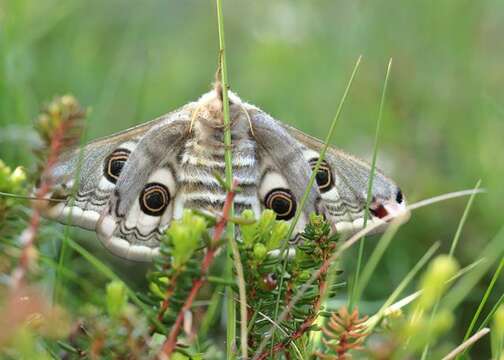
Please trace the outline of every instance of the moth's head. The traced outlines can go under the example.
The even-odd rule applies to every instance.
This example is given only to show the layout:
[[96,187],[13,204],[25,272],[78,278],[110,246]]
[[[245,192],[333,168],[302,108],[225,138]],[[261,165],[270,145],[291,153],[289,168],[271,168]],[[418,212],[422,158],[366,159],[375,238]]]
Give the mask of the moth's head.
[[[338,233],[354,234],[363,228],[367,210],[369,215],[366,221],[366,225],[377,225],[371,233],[383,232],[391,221],[399,217],[405,220],[409,218],[406,199],[402,191],[396,183],[382,173],[379,169],[375,169],[372,180],[370,177],[372,168],[365,162],[345,153],[337,151],[329,156],[326,173],[319,171],[317,178],[322,198],[326,204],[327,212]],[[326,178],[329,174],[335,177],[329,180],[335,185],[325,188],[319,184],[330,183]],[[370,180],[373,185],[369,190]]]
[[[406,207],[406,200],[402,191],[392,180],[385,178],[382,174],[378,174],[376,178],[384,178],[379,180],[378,186],[372,188],[369,207],[368,209],[373,218],[381,219],[390,218],[389,222],[399,216],[409,216],[409,213]],[[361,201],[367,201],[367,190],[366,195]]]

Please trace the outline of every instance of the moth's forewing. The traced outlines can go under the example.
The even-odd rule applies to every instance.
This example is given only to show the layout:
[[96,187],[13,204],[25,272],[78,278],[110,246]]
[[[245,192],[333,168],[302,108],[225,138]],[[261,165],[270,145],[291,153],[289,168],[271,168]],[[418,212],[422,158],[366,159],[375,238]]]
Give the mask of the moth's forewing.
[[[364,223],[364,214],[366,210],[367,196],[371,172],[371,167],[367,162],[333,147],[329,147],[322,165],[317,176],[322,200],[329,216],[329,220],[334,224],[337,231],[351,234],[361,229]],[[406,201],[400,189],[393,180],[384,175],[380,169],[375,168],[372,184],[370,206],[371,217],[367,224],[374,222],[383,223],[380,227],[376,228],[375,232],[382,232],[386,226],[380,219],[390,214],[395,215],[407,215]],[[305,146],[305,158],[314,167],[320,151],[325,144],[321,141],[287,125],[281,125],[298,141]]]
[[[96,231],[98,237],[106,247],[116,255],[132,260],[149,261],[157,250],[162,229],[170,222],[171,216],[168,207],[163,204],[163,216],[159,216],[159,209],[150,208],[145,212],[141,211],[142,201],[133,201],[139,198],[143,189],[148,193],[142,197],[148,199],[143,205],[159,205],[159,199],[168,203],[175,190],[175,175],[169,167],[159,161],[160,153],[165,161],[164,150],[168,147],[158,140],[163,136],[163,129],[170,128],[175,121],[189,123],[188,111],[181,109],[152,121],[107,137],[93,141],[82,148],[63,154],[50,175],[54,185],[52,196],[59,199],[66,199],[66,202],[47,202],[43,212],[45,216],[63,223],[78,226],[88,230]],[[122,198],[129,207],[118,217],[116,213]],[[134,153],[135,166],[125,167]],[[185,126],[178,132],[177,137],[182,136]],[[159,159],[153,159],[157,153]],[[153,146],[145,146],[146,142]]]

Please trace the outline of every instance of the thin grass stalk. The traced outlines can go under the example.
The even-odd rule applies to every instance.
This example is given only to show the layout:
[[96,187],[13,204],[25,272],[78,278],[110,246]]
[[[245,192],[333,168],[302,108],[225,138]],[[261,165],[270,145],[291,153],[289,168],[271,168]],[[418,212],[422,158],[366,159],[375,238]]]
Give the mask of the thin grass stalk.
[[[376,313],[376,314],[370,317],[366,323],[366,326],[371,323],[378,322],[382,319],[381,318],[401,309],[411,303],[415,300],[422,294],[423,290],[419,290],[405,297],[390,305],[380,314]],[[482,260],[480,259],[461,269],[453,276],[448,280],[447,280],[446,284],[449,284],[476,268],[476,267],[482,263]],[[380,318],[377,316],[380,315]]]
[[22,195],[14,194],[3,192],[0,191],[0,197],[4,197],[20,199],[25,200],[31,200],[48,201],[54,203],[60,202],[64,202],[67,200],[58,199],[54,199],[40,198],[33,196]]
[[211,297],[210,302],[203,318],[201,324],[198,334],[198,338],[205,339],[213,323],[215,318],[219,312],[221,302],[222,294],[222,289],[223,285],[218,285],[215,289]]
[[[381,223],[374,223],[361,230],[354,235],[341,246],[338,249],[318,270],[314,272],[310,278],[302,285],[296,295],[291,300],[275,321],[276,323],[280,323],[285,320],[295,304],[299,301],[309,288],[320,276],[323,270],[328,265],[325,263],[331,263],[337,260],[344,252],[358,241],[359,241],[361,237],[371,232],[381,225]],[[410,211],[436,203],[459,197],[466,196],[473,194],[474,192],[479,193],[483,192],[483,190],[473,191],[475,190],[463,190],[460,191],[448,193],[426,199],[410,205],[406,209],[406,211]],[[266,333],[264,338],[255,352],[253,359],[257,359],[264,349],[266,345],[272,337],[274,331],[271,327]],[[392,215],[388,215],[382,219],[385,222],[395,219]],[[395,221],[401,221],[399,216]]]
[[222,0],[216,0],[217,4],[217,9],[218,23],[220,64],[219,65],[221,78],[222,90],[224,137],[225,153],[225,176],[228,187],[231,187],[233,177],[232,158],[232,153],[231,149],[232,145],[229,110],[228,83],[227,65],[225,47],[224,21],[222,7]]
[[[335,115],[331,123],[328,134],[320,151],[318,160],[313,170],[304,193],[301,199],[300,204],[294,217],[290,225],[286,238],[289,239],[292,235],[302,213],[305,204],[309,196],[310,190],[314,183],[318,171],[328,149],[336,128],[337,123],[340,117],[349,92],[362,60],[362,56],[360,55],[355,64],[350,77],[340,101]],[[284,242],[283,247],[286,247],[288,242]]]
[[[333,287],[333,283],[337,277],[337,273],[336,269],[339,264],[339,261],[335,261],[335,262],[331,264],[327,272],[326,282],[325,286],[321,289],[320,294],[319,307],[318,311],[321,308],[327,310],[327,301],[330,295],[331,291]],[[310,340],[307,346],[308,351],[306,353],[312,354],[319,345],[322,337],[322,333],[310,333]],[[321,326],[325,321],[327,319],[320,316],[318,316],[312,320],[312,325],[317,324]],[[318,334],[321,337],[317,337]]]
[[244,273],[239,251],[236,241],[231,238],[230,243],[232,251],[234,264],[236,271],[238,286],[240,302],[239,301],[240,309],[240,339],[241,345],[242,359],[246,360],[248,357],[248,326],[247,322],[248,318],[247,313],[247,305],[246,290]]
[[[449,256],[453,257],[455,250],[457,246],[464,226],[473,203],[476,193],[473,193],[470,197],[467,203],[462,216],[460,220],[456,231],[451,244],[449,252]],[[430,321],[432,322],[436,316],[439,305],[440,299],[438,298],[434,304],[432,312]],[[429,353],[430,341],[424,346],[422,353],[421,360],[426,360]],[[481,183],[481,179],[476,184],[474,190],[479,190]]]
[[161,323],[158,320],[155,314],[151,310],[143,301],[139,299],[135,292],[129,288],[127,284],[123,282],[119,276],[115,274],[112,270],[92,254],[72,239],[68,237],[67,243],[70,248],[75,251],[91,265],[100,273],[110,280],[119,281],[123,284],[129,297],[135,305],[139,307],[156,326],[162,333],[166,333],[167,331],[166,327]]
[[[219,43],[219,63],[222,90],[223,114],[225,155],[225,172],[228,189],[232,186],[233,177],[232,156],[232,144],[229,109],[227,64],[225,46],[225,35],[222,0],[216,0]],[[231,359],[235,358],[234,352],[236,333],[236,310],[235,303],[233,299],[233,291],[230,287],[226,287],[226,312],[227,318],[226,353],[227,359]],[[228,241],[226,267],[225,265],[226,276],[230,282],[233,280],[233,264],[232,249],[234,240],[235,228],[234,223],[230,222],[227,225],[227,231]],[[244,326],[241,327],[242,335],[242,339],[245,339],[245,345],[242,344],[242,351],[247,355],[247,344],[246,340],[247,336],[246,318],[245,316]],[[234,207],[231,203],[230,217],[234,217]],[[243,295],[240,290],[240,299]],[[246,297],[243,301],[246,303]],[[246,305],[245,306],[245,314],[246,312]]]
[[[445,296],[441,305],[449,310],[455,309],[466,296],[473,287],[478,283],[481,278],[488,270],[493,263],[501,256],[504,249],[502,238],[504,238],[504,226],[482,252],[481,259],[479,260],[482,265],[478,272],[470,274],[471,275],[464,279]],[[487,325],[498,306],[498,304],[504,300],[504,296],[501,296],[498,302],[487,316],[480,326],[478,330],[479,331],[485,326]]]
[[441,306],[449,310],[455,309],[476,285],[487,272],[497,259],[502,259],[502,255],[504,251],[504,227],[502,227],[495,237],[490,242],[485,248],[480,256],[486,260],[479,268],[477,272],[473,272],[469,276],[462,280],[454,287],[451,290],[441,301]]
[[[301,215],[309,195],[311,189],[315,181],[316,175],[324,158],[335,130],[337,122],[340,117],[343,107],[361,62],[363,56],[359,56],[355,64],[349,80],[339,104],[335,115],[331,123],[329,131],[319,155],[317,162],[313,170],[300,202],[300,206],[298,207],[294,217],[291,222],[289,229],[280,251],[280,256],[283,256],[294,231],[296,225]],[[275,305],[274,318],[277,318],[279,309],[280,301],[283,285],[283,277],[280,277],[280,281],[278,287],[278,294]],[[283,272],[285,272],[287,266],[288,258],[285,257],[282,264]],[[274,339],[275,328],[273,330],[273,334],[272,339]],[[271,349],[273,345],[273,341],[272,340]]]
[[[502,258],[499,265],[492,278],[490,283],[487,288],[481,301],[480,302],[478,307],[465,334],[463,341],[465,342],[471,334],[482,311],[494,287],[496,282],[499,277],[501,272],[504,267],[504,258]],[[464,350],[464,352],[456,357],[459,359],[464,354],[468,351],[469,347]]]
[[483,328],[475,334],[470,338],[465,341],[451,352],[449,354],[442,358],[442,360],[451,360],[455,358],[460,356],[460,354],[465,352],[471,346],[479,340],[490,332],[490,328]]
[[[366,204],[364,215],[364,227],[366,227],[369,216],[369,209],[372,198],[372,187],[374,179],[378,149],[380,130],[388,85],[392,64],[392,57],[388,64],[385,78],[382,91],[381,98],[376,126],[374,144],[372,159],[367,191]],[[350,294],[348,307],[350,311],[353,309],[354,304],[358,303],[361,295],[362,286],[359,284],[365,241],[364,237],[360,242],[359,247],[356,271],[351,293]]]
[[494,305],[490,311],[480,325],[478,329],[478,331],[487,326],[496,311],[499,307],[500,305],[504,303],[504,293],[503,293]]
[[400,222],[392,222],[385,233],[380,239],[375,247],[364,268],[362,274],[357,283],[355,283],[355,301],[358,302],[371,277],[389,245],[391,241],[394,237],[398,230],[401,224]]
[[[466,206],[463,214],[452,242],[449,253],[450,256],[453,256],[459,241],[463,227],[464,226],[471,208],[475,197],[476,193],[475,193],[470,196],[470,197]],[[475,186],[474,190],[478,190],[479,189],[481,184],[481,180],[478,180],[478,181]]]
[[424,267],[440,246],[440,242],[437,242],[432,245],[424,255],[417,263],[408,273],[388,298],[382,306],[377,313],[374,321],[369,323],[366,329],[366,333],[372,333],[373,329],[379,322],[382,318],[385,311],[397,298],[404,290],[423,267]]

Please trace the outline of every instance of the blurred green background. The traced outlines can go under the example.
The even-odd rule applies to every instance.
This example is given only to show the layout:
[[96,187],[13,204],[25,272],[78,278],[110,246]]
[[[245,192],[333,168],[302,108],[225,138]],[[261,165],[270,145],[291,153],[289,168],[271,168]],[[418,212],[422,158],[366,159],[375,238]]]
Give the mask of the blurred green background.
[[[504,176],[504,6],[503,0],[340,1],[328,0],[306,1],[224,0],[228,64],[231,87],[244,99],[261,107],[277,118],[315,136],[324,137],[355,61],[362,53],[363,61],[333,141],[338,146],[370,160],[381,90],[388,60],[393,57],[393,67],[380,138],[378,164],[400,184],[410,202],[446,192],[473,187],[480,177],[488,193],[477,198],[456,252],[462,265],[469,264],[503,224]],[[41,104],[58,94],[71,93],[92,110],[87,123],[88,138],[106,135],[151,119],[196,98],[209,89],[216,69],[218,44],[215,5],[213,1],[193,1],[0,0],[0,157],[10,164],[34,165],[30,150],[36,138],[30,125]],[[417,211],[396,237],[365,294],[370,305],[385,298],[430,245],[439,240],[447,252],[467,199],[457,199]],[[461,332],[465,330],[486,285],[482,283],[459,311]],[[348,256],[347,272],[352,273],[356,251]],[[367,253],[376,241],[367,240]],[[500,279],[500,295],[504,288]]]

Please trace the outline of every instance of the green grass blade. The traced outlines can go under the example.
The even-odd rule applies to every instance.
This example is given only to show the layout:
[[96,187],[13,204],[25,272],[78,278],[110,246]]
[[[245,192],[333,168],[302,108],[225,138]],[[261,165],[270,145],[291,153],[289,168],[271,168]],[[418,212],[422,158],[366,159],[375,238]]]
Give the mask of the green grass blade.
[[[494,287],[496,282],[499,277],[501,272],[504,267],[504,258],[502,258],[499,265],[492,278],[476,311],[466,332],[463,341],[464,342],[470,337],[478,319]],[[466,349],[461,355],[457,356],[458,360],[462,355],[466,353],[468,349]]]
[[478,329],[478,331],[479,331],[488,325],[494,314],[499,307],[500,305],[504,303],[504,293],[503,293],[498,300],[494,305],[491,310],[487,315],[480,325]]
[[[476,195],[481,183],[480,179],[475,186],[474,191],[475,191],[470,197],[467,203],[462,216],[460,220],[455,234],[452,240],[449,253],[452,257],[459,241],[462,232],[463,226],[464,226]],[[429,341],[425,346],[422,353],[421,360],[426,360],[429,353],[430,343]],[[432,322],[436,315],[439,305],[440,298],[439,300],[438,298],[433,308],[430,321]]]
[[[390,305],[385,309],[382,315],[385,316],[389,313],[394,311],[399,310],[406,306],[410,304],[415,300],[422,294],[423,290],[419,290],[406,296]],[[447,285],[450,284],[459,278],[463,276],[473,270],[482,263],[482,260],[478,260],[461,269],[452,277],[446,282]],[[370,318],[367,323],[373,323],[377,318],[378,313]]]
[[[222,0],[216,0],[218,28],[219,42],[219,58],[220,62],[219,66],[220,70],[222,90],[223,110],[224,139],[225,151],[225,169],[226,181],[229,189],[231,188],[233,179],[232,154],[231,148],[232,142],[230,124],[229,105],[228,90],[229,84],[228,79],[225,40],[225,35]],[[227,331],[226,351],[227,355],[227,359],[235,359],[234,350],[236,335],[236,306],[233,297],[233,290],[227,286],[226,293]],[[232,251],[235,231],[233,222],[229,222],[227,226],[227,235],[229,243],[227,248],[226,273],[228,280],[233,281],[233,262]],[[243,358],[247,359],[247,326],[246,322],[242,321],[241,332]],[[240,298],[243,303],[241,306],[241,312],[246,314],[246,298],[240,290]],[[234,216],[234,210],[232,205],[229,216]]]
[[386,309],[392,304],[396,301],[399,296],[410,283],[418,273],[426,264],[431,258],[440,246],[440,242],[435,242],[428,250],[416,264],[408,273],[392,293],[387,299],[380,309],[373,317],[373,321],[369,322],[367,327],[366,332],[371,333],[376,325],[379,323]]
[[485,259],[485,261],[482,265],[478,267],[477,271],[472,272],[447,293],[441,303],[443,308],[444,307],[450,310],[455,309],[466,297],[473,288],[488,271],[492,265],[499,259],[501,258],[504,251],[504,226],[485,248],[480,257]]
[[[349,92],[360,65],[362,58],[360,55],[355,64],[350,77],[340,101],[335,115],[331,123],[328,134],[320,151],[318,160],[313,170],[305,191],[301,199],[300,204],[292,221],[286,238],[290,239],[294,231],[296,225],[302,213],[302,211],[309,196],[310,190],[314,183],[316,175],[324,158],[336,128],[337,123],[340,117]],[[284,242],[284,247],[286,247],[288,242]]]
[[[360,298],[369,281],[377,266],[383,256],[391,241],[394,237],[402,223],[398,222],[392,222],[389,227],[385,233],[380,239],[368,260],[362,272],[362,276],[356,284],[355,282],[355,298],[357,302]],[[361,243],[363,242],[361,239]]]
[[110,280],[115,280],[119,281],[123,283],[130,298],[149,318],[157,327],[157,328],[165,333],[168,332],[164,325],[159,322],[156,316],[147,305],[140,300],[134,291],[129,288],[121,279],[119,276],[118,276],[109,268],[106,265],[76,242],[70,238],[67,238],[67,245],[83,257],[87,261],[99,272],[103,275]]
[[464,225],[466,221],[476,195],[476,191],[480,188],[481,182],[479,179],[474,189],[475,191],[470,197],[466,206],[463,214],[452,242],[449,253],[450,256],[453,256],[455,250],[458,244],[461,233]]
[[[381,98],[376,126],[372,159],[367,191],[366,204],[364,215],[364,227],[366,227],[369,216],[369,209],[372,198],[372,187],[374,179],[378,149],[380,130],[388,85],[392,64],[392,59],[390,59],[388,64],[385,78],[382,90]],[[360,291],[362,290],[363,286],[359,284],[365,243],[365,239],[360,240],[355,277],[349,299],[349,309],[353,308],[354,304],[358,303],[361,295]]]
[[[53,302],[57,304],[62,302],[62,290],[64,286],[63,280],[61,274],[65,266],[65,260],[69,257],[67,241],[70,237],[72,218],[71,212],[66,219],[67,226],[64,229],[58,256],[58,266],[56,270],[52,296]],[[79,140],[79,152],[76,170],[75,169],[74,184],[71,190],[71,196],[68,205],[72,207],[75,201],[75,197],[79,190],[80,182],[80,177],[84,156],[84,148],[87,132],[87,123],[84,123],[84,127]]]
[[210,303],[204,316],[201,322],[201,325],[199,329],[198,337],[201,339],[206,339],[208,333],[218,314],[220,308],[222,295],[222,285],[218,285],[215,289],[211,297]]
[[[295,227],[301,215],[309,195],[311,189],[314,183],[317,172],[324,158],[335,130],[337,122],[341,115],[342,111],[344,105],[352,84],[359,68],[362,59],[361,55],[357,60],[343,94],[341,98],[335,115],[333,119],[327,136],[325,140],[324,145],[320,151],[318,160],[313,170],[304,193],[301,199],[300,204],[292,221],[291,222],[288,232],[281,248],[281,256],[283,256],[289,242],[288,240],[292,237]],[[278,315],[283,285],[283,277],[280,277],[280,281],[278,287],[278,294],[275,305],[274,318],[276,321]],[[288,260],[286,256],[282,263],[283,272],[285,272]],[[271,349],[273,346],[275,333],[276,329],[272,328],[273,332],[271,344]]]

